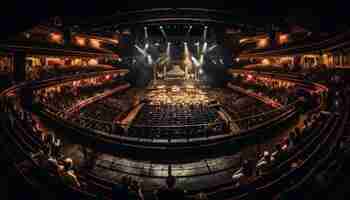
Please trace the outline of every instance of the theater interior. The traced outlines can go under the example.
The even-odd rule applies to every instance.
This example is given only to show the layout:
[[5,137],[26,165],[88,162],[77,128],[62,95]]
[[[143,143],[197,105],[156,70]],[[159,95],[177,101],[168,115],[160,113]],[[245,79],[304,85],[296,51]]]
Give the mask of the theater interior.
[[0,161],[0,180],[4,199],[42,199],[173,200],[319,199],[348,199],[350,182],[350,115],[350,23],[340,7],[319,13],[311,8],[293,8],[282,10],[258,4],[250,7],[217,9],[211,8],[152,8],[136,9],[103,8],[85,5],[79,10],[68,8],[59,12],[29,12],[0,18],[7,26],[0,36]]

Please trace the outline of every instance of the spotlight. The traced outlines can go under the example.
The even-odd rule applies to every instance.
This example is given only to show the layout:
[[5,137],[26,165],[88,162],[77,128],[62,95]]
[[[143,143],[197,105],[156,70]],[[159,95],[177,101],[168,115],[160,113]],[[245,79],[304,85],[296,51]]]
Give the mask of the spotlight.
[[207,26],[203,27],[206,29],[209,27]]
[[203,69],[201,67],[199,70],[199,74],[203,74]]

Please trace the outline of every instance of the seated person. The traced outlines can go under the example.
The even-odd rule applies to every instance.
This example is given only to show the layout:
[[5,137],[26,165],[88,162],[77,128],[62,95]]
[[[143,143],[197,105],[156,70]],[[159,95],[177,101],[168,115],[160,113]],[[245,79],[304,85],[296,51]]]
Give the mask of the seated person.
[[259,160],[256,166],[257,167],[257,171],[259,175],[264,174],[269,170],[271,164],[271,160],[270,153],[268,151],[264,151],[264,153],[262,159]]
[[236,181],[242,176],[243,176],[243,173],[248,170],[251,170],[251,168],[250,164],[248,160],[244,160],[241,167],[236,171],[234,173],[232,176],[232,178],[235,182]]
[[166,187],[164,187],[160,189],[156,192],[156,199],[159,200],[182,200],[186,197],[185,196],[184,190],[180,189],[175,187],[176,183],[176,178],[172,176],[168,176],[166,179]]
[[69,186],[76,187],[80,187],[81,184],[80,183],[73,169],[73,163],[72,159],[68,158],[64,160],[64,170],[65,171],[61,172],[61,177],[64,184]]
[[278,144],[275,146],[276,150],[272,153],[271,157],[271,161],[280,160],[286,160],[288,155],[287,156],[287,152],[285,148],[283,148],[281,144]]
[[195,197],[195,200],[208,200],[208,198],[206,194],[202,192],[198,193]]

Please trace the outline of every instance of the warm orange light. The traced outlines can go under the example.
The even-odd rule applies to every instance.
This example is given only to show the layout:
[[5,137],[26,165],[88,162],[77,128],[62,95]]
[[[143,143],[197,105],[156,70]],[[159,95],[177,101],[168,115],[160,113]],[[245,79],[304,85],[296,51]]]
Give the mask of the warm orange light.
[[259,40],[257,46],[258,44],[258,47],[262,48],[267,46],[268,44],[268,39],[266,38],[261,39]]
[[110,41],[116,44],[120,43],[119,42],[119,40],[115,39],[110,39]]
[[76,41],[76,43],[80,46],[85,46],[86,42],[85,38],[79,37],[75,37]]
[[262,62],[263,65],[269,65],[270,63],[271,62],[267,59],[263,59]]
[[50,35],[50,39],[55,42],[60,43],[62,39],[62,35],[58,33],[51,33]]
[[100,41],[96,39],[90,39],[90,43],[92,47],[96,48],[100,48]]
[[242,38],[244,39],[240,39],[239,42],[240,43],[242,43],[248,40],[248,38]]
[[279,43],[282,44],[289,42],[288,41],[288,34],[283,34],[279,36]]

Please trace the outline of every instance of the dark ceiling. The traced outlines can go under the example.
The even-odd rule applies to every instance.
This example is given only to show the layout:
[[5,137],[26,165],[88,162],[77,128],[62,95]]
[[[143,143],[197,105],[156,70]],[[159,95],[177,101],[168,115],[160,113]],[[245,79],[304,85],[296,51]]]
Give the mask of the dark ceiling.
[[[204,7],[232,12],[235,17],[245,23],[262,25],[267,24],[277,24],[282,26],[288,24],[296,24],[304,27],[312,31],[323,32],[342,31],[348,27],[350,14],[346,4],[338,4],[334,1],[330,2],[325,5],[320,0],[317,4],[313,4],[314,8],[310,7],[293,7],[294,1],[289,2],[285,1],[277,3],[268,3],[268,1],[249,1],[247,5],[243,6],[239,5],[231,5],[233,1],[220,3],[220,1],[212,0],[210,4],[203,0],[198,4],[187,5],[190,7]],[[24,30],[33,26],[41,21],[53,16],[63,16],[65,20],[73,23],[86,22],[90,20],[95,20],[101,17],[113,15],[117,12],[122,12],[157,7],[159,7],[157,3],[149,3],[152,1],[135,1],[129,0],[122,3],[119,1],[95,1],[95,2],[71,0],[72,1],[50,1],[44,2],[30,1],[16,2],[13,4],[6,4],[0,12],[0,22],[3,27],[0,33],[1,38]],[[171,4],[165,7],[172,7]],[[135,5],[139,5],[138,9]],[[13,2],[8,0],[9,3]]]

